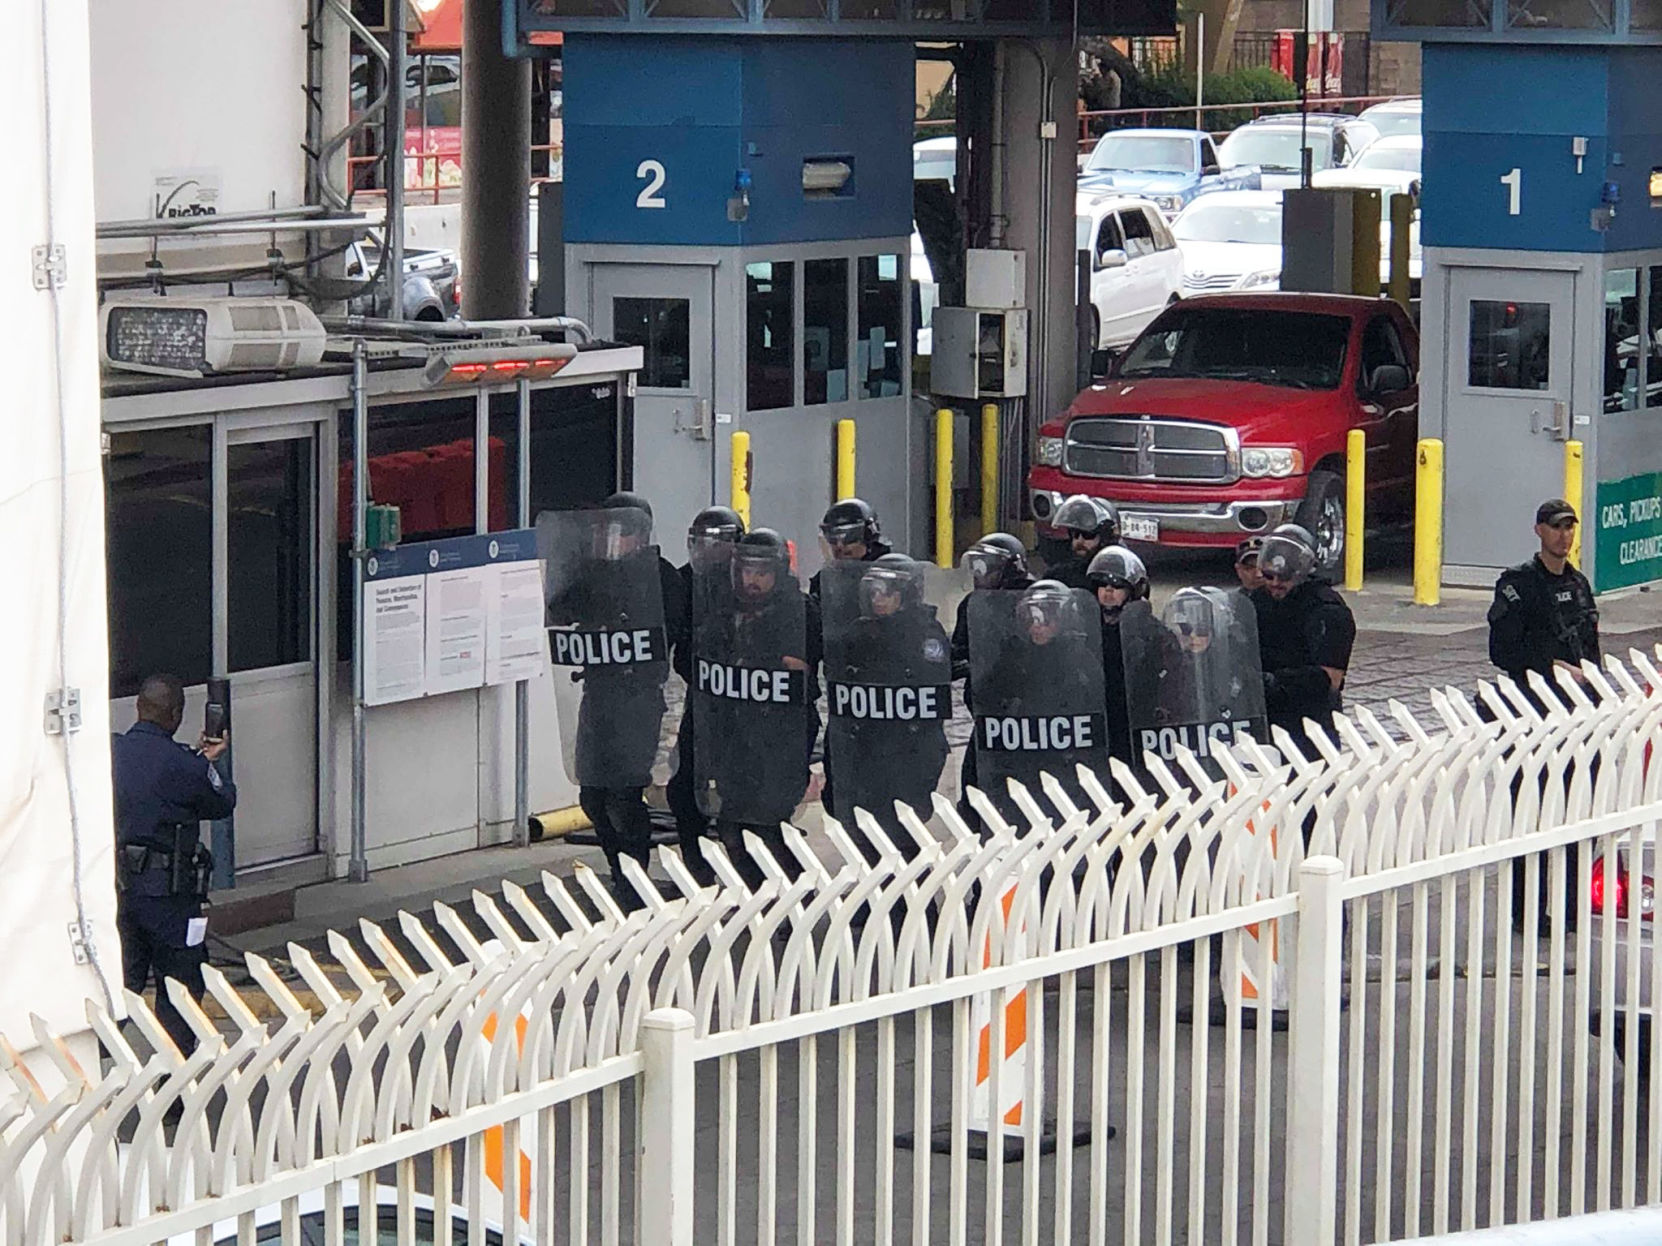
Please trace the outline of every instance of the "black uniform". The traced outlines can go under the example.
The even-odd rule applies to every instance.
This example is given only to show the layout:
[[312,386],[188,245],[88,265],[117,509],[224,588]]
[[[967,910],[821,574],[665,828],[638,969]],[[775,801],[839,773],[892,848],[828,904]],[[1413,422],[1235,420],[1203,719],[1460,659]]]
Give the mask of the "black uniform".
[[[818,571],[810,578],[808,589],[810,604],[808,625],[811,633],[818,635],[821,621],[820,606],[822,599],[822,573]],[[822,762],[824,777],[820,798],[823,806],[828,810],[834,807],[835,797],[831,758],[831,743],[828,735],[823,748]],[[819,691],[816,665],[810,672],[809,702],[812,710],[812,724],[814,735],[809,738],[810,755],[820,726],[817,704]],[[874,537],[866,542],[866,552],[858,562],[871,563],[892,552],[892,547],[880,538]]]
[[1313,579],[1305,581],[1278,602],[1263,588],[1250,594],[1256,613],[1265,692],[1265,703],[1269,724],[1283,727],[1307,758],[1314,750],[1302,723],[1306,718],[1328,727],[1342,704],[1341,691],[1334,689],[1324,667],[1347,671],[1355,638],[1355,622],[1349,607],[1331,586]]
[[[579,777],[606,776],[603,782],[585,782],[579,786],[579,804],[595,828],[615,880],[621,881],[620,856],[631,855],[645,868],[650,862],[651,818],[643,797],[656,758],[664,706],[665,661],[614,665],[590,665],[583,669],[584,692],[575,743],[576,767]],[[630,561],[653,556],[645,550],[623,559],[594,562],[569,592],[549,605],[550,621],[646,619],[657,613],[656,604],[645,600],[653,580]],[[680,577],[665,559],[654,557],[666,638],[685,631],[688,606]]]
[[[970,658],[970,633],[968,613],[970,594],[966,594],[957,605],[950,643],[951,673],[954,680],[964,680],[963,699],[966,712],[973,713],[973,695]],[[972,741],[965,749],[961,765],[960,792],[966,792],[969,787],[979,785],[975,748]],[[1033,577],[1025,573],[1012,579],[1008,585],[992,591],[1024,591],[1036,582]],[[960,798],[959,809],[967,819],[972,815],[967,802]]]
[[236,806],[236,789],[204,757],[176,741],[161,726],[142,721],[112,740],[113,791],[120,886],[118,909],[125,987],[141,994],[153,973],[156,980],[156,1016],[178,1047],[187,1054],[196,1047],[196,1037],[167,995],[165,979],[177,979],[197,1000],[202,997],[207,948],[201,937],[191,944],[189,924],[202,916],[211,862],[200,842],[200,821],[228,818]]
[[[827,784],[824,798],[827,810],[841,821],[868,860],[875,861],[877,853],[853,818],[853,810],[862,807],[883,818],[888,833],[908,860],[919,850],[906,830],[886,816],[896,800],[907,803],[925,820],[949,750],[944,719],[840,719],[834,714],[827,732]],[[947,635],[930,607],[914,606],[889,617],[862,617],[855,622],[844,653],[846,682],[891,688],[939,687],[949,714],[950,659]],[[845,769],[843,794],[832,803],[829,756],[831,739],[843,735],[839,748],[850,747],[857,763]]]
[[1092,591],[1093,587],[1088,576],[1088,569],[1091,561],[1104,546],[1100,542],[1097,547],[1082,558],[1070,555],[1066,560],[1060,562],[1053,568],[1047,569],[1047,578],[1055,580],[1072,589],[1081,589]]
[[[868,563],[874,562],[878,559],[893,552],[892,546],[880,538],[872,538],[866,542],[866,553],[858,561]],[[816,572],[809,580],[808,594],[816,605],[821,599],[821,572]]]
[[[691,699],[693,679],[693,620],[690,608],[685,613],[680,631],[670,633],[673,648],[672,667],[686,684],[687,696],[678,728],[676,767],[666,787],[667,803],[676,823],[680,850],[693,875],[701,882],[709,882],[713,877],[702,855],[701,838],[708,830],[709,820],[698,806],[694,774],[695,720]],[[675,571],[682,600],[690,603],[693,595],[693,570],[690,562]]]
[[1561,698],[1565,697],[1552,673],[1555,660],[1579,667],[1582,660],[1600,661],[1598,613],[1588,581],[1575,567],[1567,565],[1560,575],[1551,574],[1537,557],[1503,572],[1496,583],[1494,600],[1488,613],[1490,627],[1489,652],[1492,663],[1513,678],[1537,710],[1545,708],[1527,680],[1527,671],[1538,671]]

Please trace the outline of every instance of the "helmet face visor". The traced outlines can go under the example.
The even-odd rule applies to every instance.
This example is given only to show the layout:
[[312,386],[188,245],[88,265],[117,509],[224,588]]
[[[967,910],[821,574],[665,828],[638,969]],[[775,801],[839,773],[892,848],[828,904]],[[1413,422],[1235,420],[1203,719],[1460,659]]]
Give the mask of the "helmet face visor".
[[1297,586],[1310,576],[1315,566],[1314,552],[1302,543],[1289,537],[1271,535],[1265,542],[1259,553],[1257,563],[1259,572],[1267,583],[1283,583]]
[[966,552],[960,560],[960,569],[969,576],[976,589],[989,589],[998,587],[1003,581],[1014,559],[1007,551],[976,547]]

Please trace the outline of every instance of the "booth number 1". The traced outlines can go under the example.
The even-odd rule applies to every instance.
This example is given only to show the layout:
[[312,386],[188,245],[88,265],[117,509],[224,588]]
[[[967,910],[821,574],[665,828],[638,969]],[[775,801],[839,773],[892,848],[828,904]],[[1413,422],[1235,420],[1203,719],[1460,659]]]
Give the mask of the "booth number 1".
[[1508,213],[1514,217],[1521,214],[1521,190],[1522,176],[1520,167],[1514,167],[1509,172],[1498,179],[1500,183],[1508,188]]

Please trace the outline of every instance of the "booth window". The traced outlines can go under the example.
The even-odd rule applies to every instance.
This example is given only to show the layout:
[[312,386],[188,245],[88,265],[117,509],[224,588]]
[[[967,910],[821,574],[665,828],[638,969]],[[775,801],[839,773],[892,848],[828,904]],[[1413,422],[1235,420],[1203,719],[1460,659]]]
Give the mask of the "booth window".
[[1613,29],[1613,9],[1607,0],[1508,0],[1506,11],[1506,23],[1509,28],[1526,29]]
[[1386,26],[1401,27],[1488,28],[1492,23],[1490,0],[1388,0]]
[[794,346],[793,321],[794,263],[763,261],[746,265],[747,410],[753,412],[794,406]]
[[902,301],[900,255],[862,256],[857,263],[858,338],[855,351],[861,398],[893,397],[902,394],[903,364],[901,348],[903,306]]
[[1549,383],[1551,320],[1550,304],[1492,300],[1473,300],[1470,305],[1468,385],[1473,388],[1523,390],[1545,390]]
[[1662,407],[1662,265],[1648,269],[1645,365],[1644,369],[1645,407],[1650,408]]
[[230,669],[235,672],[309,661],[312,655],[312,549],[314,501],[312,441],[310,437],[227,446],[228,641]]
[[613,300],[613,336],[618,342],[643,348],[644,362],[638,383],[644,388],[682,390],[690,388],[690,302],[684,299],[619,297]]
[[849,400],[848,369],[848,260],[843,258],[804,261],[803,353],[804,365],[804,405],[839,403]]
[[211,427],[198,425],[111,434],[106,470],[107,588],[111,699],[135,695],[143,679],[153,673],[174,673],[188,686],[204,682],[212,674],[212,548]]
[[[599,503],[618,487],[618,396],[615,382],[533,388],[530,394],[530,522],[542,511],[581,508]],[[489,489],[493,530],[516,527],[519,453],[517,395],[512,390],[491,396],[490,432],[492,445]],[[495,522],[499,496],[501,500],[502,523]]]
[[1608,272],[1605,277],[1602,410],[1607,413],[1632,410],[1638,407],[1639,375],[1639,269],[1623,269]]

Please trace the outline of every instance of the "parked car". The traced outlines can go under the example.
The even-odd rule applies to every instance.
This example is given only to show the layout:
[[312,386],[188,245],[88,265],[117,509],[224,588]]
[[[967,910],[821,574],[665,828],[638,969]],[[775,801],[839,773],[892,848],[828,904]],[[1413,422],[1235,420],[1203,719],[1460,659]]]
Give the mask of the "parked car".
[[[1282,191],[1228,192],[1195,202],[1171,224],[1183,258],[1183,297],[1211,293],[1279,288],[1282,261]],[[1390,227],[1388,195],[1381,199],[1380,250],[1380,280],[1382,293],[1389,283]],[[1416,289],[1423,270],[1417,209],[1410,227],[1409,275],[1412,289]]]
[[1357,427],[1367,438],[1367,514],[1371,526],[1404,523],[1412,512],[1418,417],[1418,337],[1401,305],[1375,298],[1274,292],[1185,299],[1167,309],[1140,335],[1107,379],[1082,391],[1064,413],[1041,426],[1028,483],[1033,514],[1045,539],[1061,536],[1046,523],[1064,497],[1079,492],[1111,499],[1119,509],[1125,538],[1174,546],[1226,548],[1289,520],[1304,524],[1315,535],[1321,566],[1331,575],[1341,567],[1344,543],[1346,437]]
[[1423,139],[1417,134],[1382,137],[1364,150],[1347,166],[1318,174],[1313,180],[1314,185],[1341,185],[1374,187],[1388,193],[1399,192],[1417,194],[1422,175]]
[[914,159],[914,180],[946,180],[951,186],[956,180],[956,136],[949,136],[917,140],[913,145]]
[[1367,122],[1354,117],[1334,114],[1310,114],[1306,119],[1294,114],[1262,117],[1236,129],[1219,145],[1219,155],[1224,169],[1256,167],[1260,170],[1260,185],[1265,189],[1287,189],[1301,184],[1301,145],[1307,145],[1311,151],[1313,172],[1345,166],[1380,136],[1378,130]]
[[1079,248],[1092,255],[1091,294],[1094,342],[1099,350],[1126,346],[1167,306],[1179,297],[1183,263],[1174,238],[1156,205],[1145,199],[1122,196],[1081,193],[1078,200],[1077,221]]
[[[422,321],[444,321],[455,315],[459,306],[458,267],[456,254],[448,249],[407,249],[404,254],[403,307],[404,319]],[[350,279],[363,280],[374,274],[380,263],[380,249],[369,242],[353,243],[346,255],[345,275]],[[376,317],[387,317],[391,308],[384,285],[350,300],[349,309],[354,314]]]
[[1152,200],[1169,219],[1200,195],[1235,189],[1258,188],[1260,175],[1255,168],[1223,169],[1211,135],[1202,131],[1157,128],[1114,130],[1101,137],[1080,173],[1080,190],[1136,195]]
[[1182,295],[1279,288],[1282,260],[1282,202],[1280,190],[1227,191],[1198,200],[1176,218],[1172,226],[1182,260]]
[[1383,137],[1411,134],[1418,135],[1422,133],[1422,102],[1419,97],[1389,101],[1371,106],[1360,113],[1360,119],[1374,126]]

